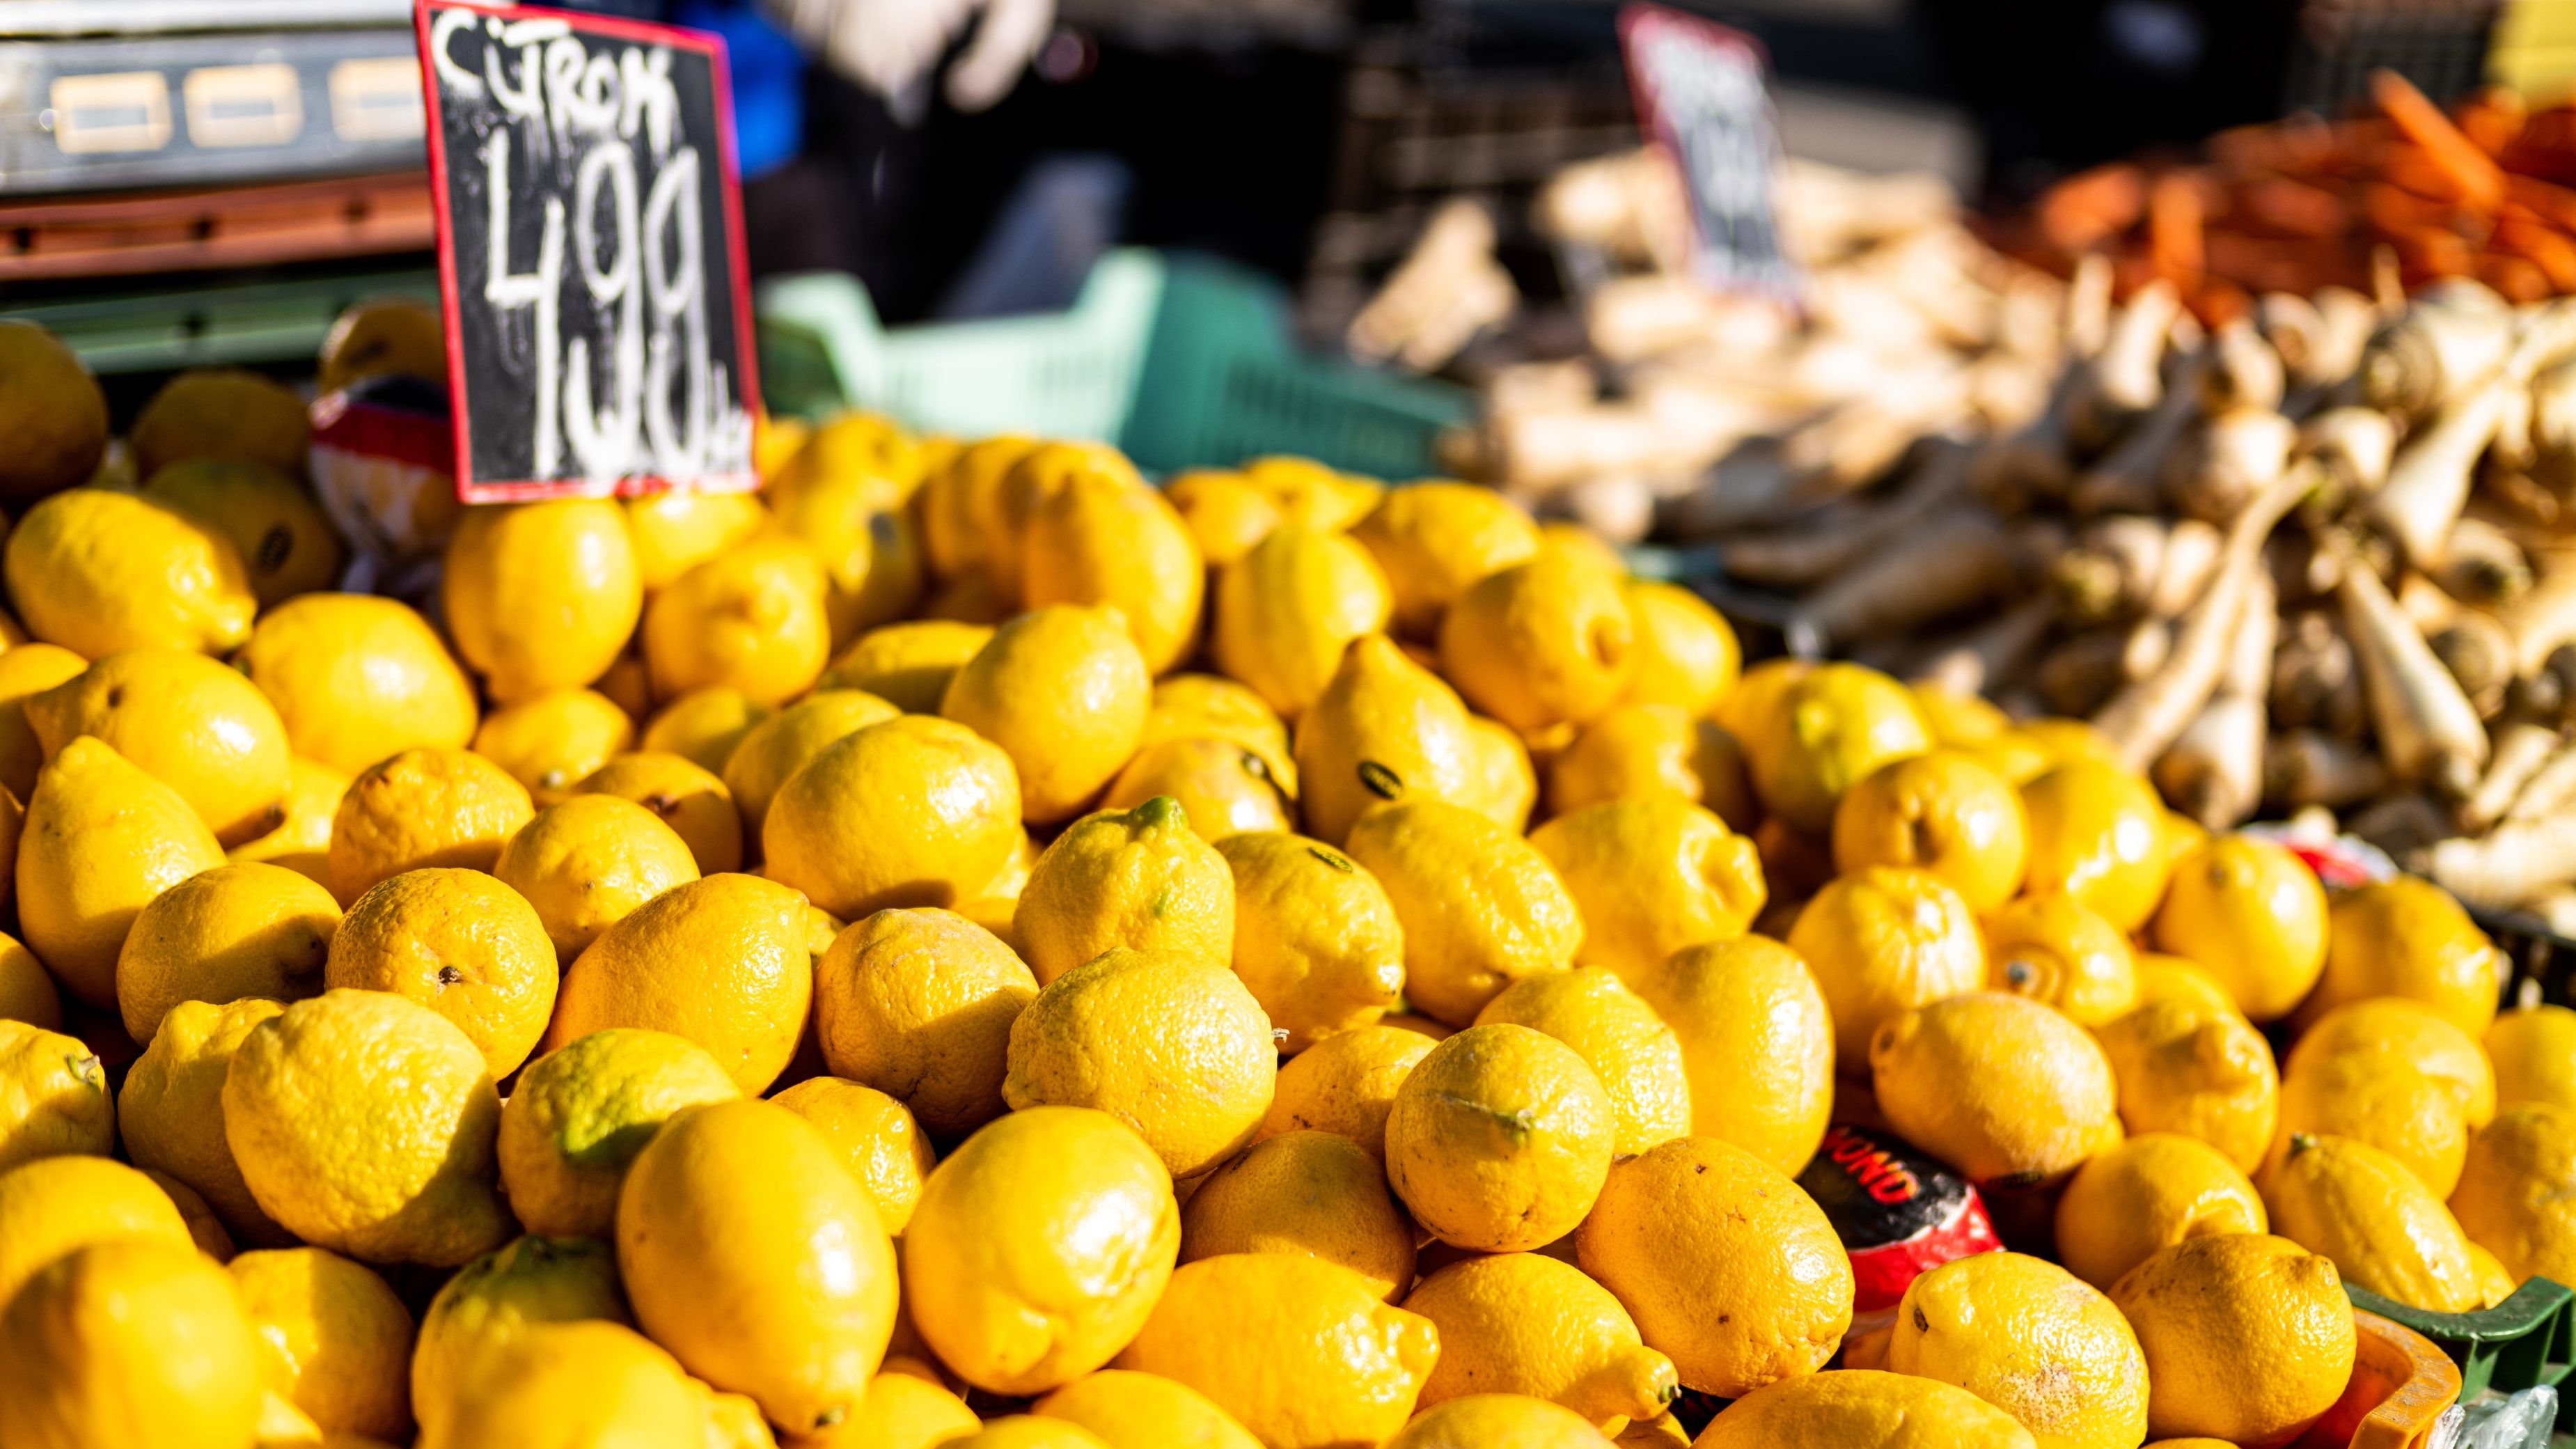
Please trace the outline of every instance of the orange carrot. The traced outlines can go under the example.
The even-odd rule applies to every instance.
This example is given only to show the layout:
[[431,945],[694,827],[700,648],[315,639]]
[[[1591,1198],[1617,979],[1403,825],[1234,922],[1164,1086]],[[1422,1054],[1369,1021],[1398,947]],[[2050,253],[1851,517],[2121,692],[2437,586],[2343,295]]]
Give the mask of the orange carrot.
[[2455,107],[2453,114],[2454,123],[2466,138],[2489,156],[2501,156],[2521,133],[2528,119],[2524,102],[2519,94],[2507,87],[2493,85]]
[[2509,213],[2499,223],[2490,244],[2493,249],[2529,260],[2543,273],[2553,294],[2576,293],[2576,241],[2543,223]]
[[2479,148],[2411,83],[2393,70],[2380,69],[2371,78],[2372,96],[2381,111],[2418,147],[2447,173],[2456,199],[2482,213],[2492,213],[2501,205],[2505,194],[2504,173],[2493,158]]
[[2150,190],[2148,201],[2149,250],[2159,274],[2185,285],[2205,271],[2206,259],[2202,236],[2206,209],[2198,179],[2187,172],[2170,172],[2157,178]]
[[2477,258],[2474,275],[2508,300],[2519,304],[2541,301],[2554,293],[2549,277],[2539,266],[2525,257],[2491,249]]
[[2290,237],[2323,238],[2339,236],[2350,226],[2351,214],[2342,196],[2328,189],[2286,177],[2273,176],[2254,179],[2235,189],[2231,219],[2248,227]]
[[2507,177],[2507,194],[2511,201],[2529,209],[2541,219],[2561,231],[2576,232],[2576,190],[2534,176],[2517,174]]

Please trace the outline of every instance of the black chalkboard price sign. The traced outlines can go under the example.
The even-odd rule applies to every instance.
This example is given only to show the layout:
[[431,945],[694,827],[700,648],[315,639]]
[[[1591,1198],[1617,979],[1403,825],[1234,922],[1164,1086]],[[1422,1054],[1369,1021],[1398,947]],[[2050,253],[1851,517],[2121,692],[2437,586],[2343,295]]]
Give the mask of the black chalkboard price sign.
[[753,422],[758,400],[724,52],[715,37],[585,14],[421,0],[416,7],[450,361],[459,494],[468,502],[754,487]]
[[1798,289],[1799,271],[1782,253],[1772,195],[1781,153],[1765,78],[1765,59],[1757,42],[1739,32],[1660,5],[1637,3],[1622,7],[1618,23],[1636,108],[1646,133],[1675,157],[1684,174],[1692,207],[1694,268],[1705,281],[1717,286],[1791,296]]

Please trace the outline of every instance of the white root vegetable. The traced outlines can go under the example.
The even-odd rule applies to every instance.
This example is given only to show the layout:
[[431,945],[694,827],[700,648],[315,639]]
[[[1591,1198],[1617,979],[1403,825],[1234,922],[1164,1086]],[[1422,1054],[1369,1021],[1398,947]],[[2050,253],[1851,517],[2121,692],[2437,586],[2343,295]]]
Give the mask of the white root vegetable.
[[2132,645],[2131,632],[2120,628],[2101,628],[2070,635],[2040,657],[2032,683],[2052,714],[2078,718],[2096,709],[2133,676],[2128,662]]
[[2513,348],[2516,322],[2511,308],[2490,290],[2465,279],[2454,279],[2419,294],[2411,306],[2372,337],[2360,363],[2361,396],[2364,403],[2409,419],[2423,417],[2485,382],[2504,367]]
[[2493,616],[2471,609],[2460,609],[2441,627],[2425,634],[2426,643],[2484,718],[2500,711],[2506,690],[2513,680],[2511,638]]
[[[2167,458],[2160,482],[2166,500],[2182,514],[2217,525],[2229,520],[2261,488],[2278,477],[2287,464],[2297,441],[2297,427],[2285,415],[2267,408],[2244,406],[2217,412],[2198,428],[2191,431]],[[2204,370],[2203,377],[2215,374],[2214,368]]]
[[1887,501],[1841,517],[1826,518],[1775,533],[1734,538],[1719,545],[1720,566],[1733,577],[1769,588],[1806,589],[1858,563],[1954,502],[1962,490],[1970,455],[1962,445],[1935,439],[1918,465]]
[[2278,411],[2283,401],[2285,382],[2284,360],[2247,317],[2224,323],[2211,337],[2213,364],[2198,379],[2202,408],[2213,417],[2235,410]]
[[2562,498],[2576,492],[2576,362],[2564,362],[2538,373],[2532,381],[2529,427],[2532,456],[2528,472],[2535,482]]
[[1962,634],[1936,643],[1917,659],[1909,673],[1912,679],[1971,696],[1997,693],[2009,681],[2017,681],[2031,665],[2057,618],[2057,601],[2045,592],[2037,592]]
[[2132,683],[2117,694],[2093,720],[2134,769],[2143,770],[2173,744],[2215,690],[2228,661],[2229,633],[2241,616],[2243,603],[2260,568],[2264,543],[2284,515],[2318,483],[2317,469],[2304,465],[2293,468],[2252,500],[2230,525],[2223,560],[2202,596],[2179,620],[2171,653],[2153,677]]
[[2442,549],[2469,496],[2476,462],[2502,417],[2507,387],[2497,384],[2478,387],[2449,403],[2397,453],[2386,482],[2367,503],[2367,517],[2417,568],[2438,565]]
[[2529,721],[2507,721],[2493,734],[2493,753],[2485,770],[2456,813],[2461,830],[2479,834],[2503,818],[2534,776],[2546,765],[2561,743],[2559,730]]
[[2279,620],[2269,576],[2258,568],[2251,573],[2219,686],[2201,712],[2158,759],[2150,773],[2167,802],[2212,830],[2229,828],[2250,816],[2263,799],[2266,710],[2270,666]]
[[2551,888],[2576,881],[2576,814],[2559,814],[2545,819],[2509,821],[2484,837],[2446,839],[2412,855],[2409,864],[2470,906],[2492,909],[2511,909]]
[[2472,605],[2492,607],[2506,603],[2530,588],[2534,577],[2529,558],[2506,531],[2483,519],[2465,516],[2454,525],[2442,551],[2442,560],[2430,575],[2446,594]]
[[2387,771],[2374,753],[2351,741],[2311,729],[2295,729],[2275,736],[2267,743],[2264,761],[2265,801],[2285,811],[2317,806],[2340,810],[2377,796],[2388,787]]
[[2195,355],[2185,359],[2178,369],[2174,387],[2144,413],[2118,442],[2075,479],[2068,494],[2069,505],[2079,517],[2118,512],[2152,512],[2162,499],[2159,481],[2167,458],[2200,417],[2191,388],[2205,366],[2203,357]]
[[[2175,321],[2181,316],[2178,294],[2170,283],[2159,279],[2138,290],[2113,319],[2103,347],[2081,366],[2082,380],[2069,403],[2069,437],[2078,453],[2101,449],[2167,396],[2161,365]],[[2189,394],[2197,389],[2197,377],[2181,390]]]
[[1441,206],[1407,257],[1350,325],[1345,342],[1354,356],[1369,362],[1396,362],[1420,372],[1436,369],[1455,356],[1480,330],[1506,320],[1518,306],[1519,294],[1508,272],[1494,259],[1495,231],[1491,218],[1480,203],[1460,198]]
[[2530,774],[2502,815],[2505,821],[2528,821],[2548,818],[2562,812],[2576,797],[2576,741],[2563,741]]
[[2482,767],[2488,755],[2488,739],[2476,709],[2374,572],[2365,567],[2347,567],[2338,590],[2345,632],[2360,664],[2374,726],[2392,774],[2403,783],[2413,784]]
[[2388,415],[2372,409],[2340,406],[2316,414],[2302,427],[2298,453],[2317,460],[2329,473],[2329,497],[2365,496],[2376,492],[2387,482],[2397,443],[2396,427]]
[[2555,649],[2576,639],[2576,561],[2561,563],[2552,559],[2542,571],[2534,586],[2500,608],[2497,615],[2513,641],[2515,673],[2527,675],[2539,669]]
[[2117,621],[2148,608],[2168,570],[2169,558],[2175,548],[2193,546],[2176,540],[2187,529],[2215,537],[2216,530],[2188,519],[2176,524],[2147,515],[2121,514],[2092,519],[2077,531],[2069,547],[2048,564],[2048,573],[2068,622],[2080,625]]
[[1839,643],[1903,632],[2000,595],[2012,586],[2020,557],[2009,532],[1982,509],[1961,507],[1936,515],[1860,567],[1834,579],[1799,604],[1787,629],[1794,650],[1811,657]]

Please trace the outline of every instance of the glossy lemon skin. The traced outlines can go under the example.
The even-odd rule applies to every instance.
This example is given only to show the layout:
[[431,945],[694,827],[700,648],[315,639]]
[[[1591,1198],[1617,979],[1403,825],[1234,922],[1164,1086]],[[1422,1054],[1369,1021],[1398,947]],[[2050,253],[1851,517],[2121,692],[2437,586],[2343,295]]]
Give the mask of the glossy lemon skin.
[[66,1449],[117,1444],[190,1444],[212,1449],[251,1449],[259,1413],[259,1381],[252,1328],[224,1269],[186,1244],[128,1238],[80,1247],[39,1270],[0,1313],[0,1431],[10,1443]]
[[940,712],[1003,748],[1018,771],[1023,818],[1036,825],[1077,815],[1122,769],[1143,739],[1153,685],[1147,663],[1115,610],[1059,605],[1033,610],[1007,624],[951,679]]
[[467,509],[447,547],[443,587],[444,616],[462,660],[482,675],[495,700],[506,702],[550,689],[586,686],[606,672],[629,639],[643,613],[643,590],[631,536],[617,504],[606,500],[566,499]]
[[2233,1443],[2269,1443],[2292,1435],[2335,1403],[2353,1371],[2356,1337],[2350,1305],[2332,1262],[2278,1236],[2228,1234],[2191,1239],[2162,1250],[2134,1268],[2108,1291],[2134,1329],[2147,1361],[2149,1396],[2148,1433],[2157,1437],[2207,1436]]
[[169,887],[224,862],[219,843],[183,796],[92,737],[71,740],[40,771],[28,808],[14,866],[20,928],[26,943],[73,996],[102,1009],[116,1006],[115,968],[127,936],[142,908]]
[[2165,901],[2154,920],[2153,935],[2159,948],[2190,959],[2219,977],[2251,1021],[2270,1021],[2287,1013],[2309,994],[2323,971],[2329,946],[2325,890],[2304,863],[2276,843],[2240,835],[2219,836],[2176,860]]
[[400,602],[370,595],[315,593],[288,600],[262,614],[235,662],[275,705],[295,752],[351,776],[404,749],[419,747],[463,748],[474,735],[478,712],[471,683],[436,632],[415,611]]
[[1388,1180],[1422,1227],[1445,1242],[1479,1252],[1523,1251],[1553,1241],[1584,1220],[1609,1173],[1618,1130],[1615,1109],[1591,1068],[1570,1047],[1526,1026],[1500,1023],[1470,1027],[1443,1041],[1414,1068],[1397,1091],[1385,1128]]
[[221,530],[174,506],[133,494],[77,486],[52,495],[30,508],[10,532],[0,564],[22,620],[33,637],[93,659],[128,649],[160,647],[224,654],[238,647],[249,635],[257,604],[240,554]]
[[895,906],[952,906],[977,895],[1010,862],[1022,845],[1020,787],[1010,755],[962,725],[942,719],[906,716],[860,730],[826,748],[783,786],[762,828],[769,873],[843,920]]

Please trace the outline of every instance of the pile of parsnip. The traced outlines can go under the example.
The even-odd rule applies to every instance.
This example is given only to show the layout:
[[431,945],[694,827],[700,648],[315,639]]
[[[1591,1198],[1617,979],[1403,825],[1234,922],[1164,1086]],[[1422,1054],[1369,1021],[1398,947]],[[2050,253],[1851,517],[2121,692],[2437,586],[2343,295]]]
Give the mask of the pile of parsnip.
[[2483,908],[2528,911],[2576,935],[2576,301],[2513,305],[2473,279],[2439,281],[2408,300],[2384,261],[2375,296],[2340,287],[2260,296],[2243,316],[2206,331],[2162,281],[2113,306],[2111,265],[2094,257],[2063,285],[1984,252],[1925,187],[1792,168],[1781,212],[1811,271],[1805,315],[1756,299],[1714,296],[1685,275],[1669,169],[1643,154],[1574,169],[1542,196],[1537,219],[1582,276],[1583,357],[1507,364],[1489,375],[1484,417],[1452,461],[1509,493],[1622,538],[1677,542],[1724,605],[1779,626],[1794,651],[1839,656],[1996,699],[2018,714],[2087,718],[2181,810],[2213,826],[2322,813]]

